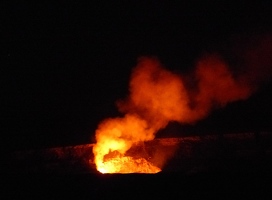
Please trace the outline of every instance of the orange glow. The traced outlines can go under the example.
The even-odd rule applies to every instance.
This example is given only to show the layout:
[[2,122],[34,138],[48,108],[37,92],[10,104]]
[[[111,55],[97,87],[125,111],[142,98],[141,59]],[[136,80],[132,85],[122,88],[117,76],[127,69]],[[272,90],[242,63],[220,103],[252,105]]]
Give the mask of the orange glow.
[[[131,115],[127,114],[124,118],[118,118],[108,119],[102,122],[99,126],[96,132],[96,136],[97,142],[93,148],[97,170],[103,173],[132,173],[132,171],[139,173],[142,171],[142,173],[147,173],[147,171],[151,171],[154,167],[149,167],[153,165],[148,163],[147,161],[138,163],[135,159],[124,156],[127,150],[129,150],[132,146],[134,144],[140,141],[145,141],[154,139],[154,130],[151,128],[149,128],[145,120],[141,119],[135,115]],[[140,170],[140,165],[148,167],[149,169]],[[157,168],[152,173],[158,172]],[[110,158],[106,157],[110,154]],[[119,152],[114,154],[113,152]]]
[[98,170],[102,173],[157,173],[161,171],[161,169],[155,166],[143,158],[139,158],[135,159],[131,157],[127,156],[123,156],[121,157],[116,157],[103,162],[99,167]]
[[133,71],[130,83],[130,96],[124,101],[118,103],[119,110],[126,113],[131,112],[137,113],[142,118],[148,121],[149,125],[158,130],[165,127],[169,121],[180,121],[185,118],[188,111],[188,104],[189,100],[181,77],[167,70],[162,67],[158,60],[154,59],[141,58],[137,66]]
[[102,173],[156,173],[162,170],[144,158],[127,156],[126,153],[129,149],[139,142],[149,141],[154,139],[157,131],[165,127],[171,121],[176,121],[182,123],[192,123],[203,118],[208,115],[213,108],[225,106],[227,103],[248,98],[253,91],[250,87],[246,85],[242,78],[238,77],[234,78],[227,65],[220,57],[214,55],[210,55],[201,59],[197,64],[196,69],[191,78],[196,86],[193,90],[185,86],[185,82],[182,77],[169,71],[162,67],[158,60],[153,58],[140,58],[138,64],[133,70],[130,82],[130,94],[126,99],[116,102],[120,112],[124,113],[124,117],[106,119],[100,123],[96,132],[96,143],[93,149],[95,163],[98,171]]

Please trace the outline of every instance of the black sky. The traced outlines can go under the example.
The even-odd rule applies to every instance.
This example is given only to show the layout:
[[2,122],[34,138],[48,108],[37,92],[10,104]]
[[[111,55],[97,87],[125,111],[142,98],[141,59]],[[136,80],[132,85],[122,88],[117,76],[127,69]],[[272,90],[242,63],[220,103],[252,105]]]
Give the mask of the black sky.
[[[115,101],[126,96],[128,92],[128,82],[131,69],[136,65],[138,56],[157,56],[168,69],[181,73],[185,73],[191,69],[196,61],[203,53],[212,52],[218,52],[228,57],[229,50],[237,38],[241,38],[266,33],[271,33],[272,27],[272,4],[265,1],[259,1],[255,3],[231,1],[186,1],[175,3],[168,1],[141,2],[113,1],[95,3],[91,2],[55,2],[33,3],[18,1],[3,1],[1,5],[1,78],[1,145],[3,149],[24,149],[87,143],[93,140],[94,131],[98,123],[106,117],[114,117],[118,115],[115,105]],[[217,111],[205,121],[198,124],[199,128],[206,131],[222,131],[228,125],[228,130],[261,129],[271,129],[270,117],[272,117],[272,110],[269,105],[272,99],[270,93],[272,86],[268,84],[247,102],[239,102],[229,106],[224,110]],[[190,127],[178,129],[190,132]]]

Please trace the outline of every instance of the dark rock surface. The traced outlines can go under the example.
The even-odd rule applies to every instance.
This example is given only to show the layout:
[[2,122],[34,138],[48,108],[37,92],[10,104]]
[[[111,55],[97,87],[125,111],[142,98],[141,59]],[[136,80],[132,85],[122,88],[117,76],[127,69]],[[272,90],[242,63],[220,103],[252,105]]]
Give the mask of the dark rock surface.
[[271,148],[272,134],[263,132],[257,135],[253,133],[233,134],[227,134],[219,137],[215,135],[199,137],[171,138],[157,139],[150,142],[139,144],[127,153],[135,156],[140,154],[148,158],[153,162],[162,165],[163,159],[172,155],[163,166],[163,171],[157,174],[101,174],[96,171],[93,164],[88,164],[92,157],[92,145],[83,145],[19,152],[13,152],[2,169],[1,186],[1,195],[5,199],[85,199],[104,199],[123,198],[152,199],[166,197],[170,199],[203,199],[207,198],[226,199],[263,199],[272,197],[272,153]]
[[[272,134],[269,132],[263,132],[261,133],[247,133],[233,134],[215,135],[197,136],[178,138],[161,138],[151,141],[137,144],[127,152],[127,156],[138,157],[142,157],[157,166],[161,168],[163,172],[181,172],[186,174],[215,171],[230,172],[252,172],[261,171],[272,172]],[[5,163],[2,167],[2,171],[6,173],[73,173],[77,174],[82,173],[97,173],[93,160],[93,155],[92,150],[93,144],[82,145],[35,150],[13,152],[4,159]]]

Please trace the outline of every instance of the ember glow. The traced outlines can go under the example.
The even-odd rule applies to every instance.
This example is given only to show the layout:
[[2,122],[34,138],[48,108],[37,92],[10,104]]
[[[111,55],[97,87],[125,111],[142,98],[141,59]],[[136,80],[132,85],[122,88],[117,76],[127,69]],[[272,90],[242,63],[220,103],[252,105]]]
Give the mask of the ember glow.
[[[146,121],[140,118],[135,115],[131,115],[127,114],[124,118],[120,118],[108,119],[102,122],[96,132],[96,136],[97,142],[94,147],[93,150],[95,157],[95,161],[97,168],[97,170],[103,173],[142,173],[156,173],[161,170],[154,167],[150,167],[152,164],[146,161],[137,162],[137,160],[130,157],[126,157],[125,154],[132,146],[134,144],[140,141],[145,141],[154,139],[154,130],[148,127]],[[146,169],[141,169],[141,165],[146,167]]]
[[109,159],[108,160],[103,162],[99,167],[99,171],[102,173],[157,173],[161,171],[161,169],[155,166],[143,158],[138,158],[136,159],[132,157],[126,156],[120,156],[122,157],[117,157]]
[[216,55],[209,55],[204,57],[198,62],[194,72],[189,79],[194,80],[193,87],[188,87],[182,75],[175,74],[165,69],[156,58],[141,58],[132,73],[129,87],[130,95],[125,99],[117,102],[118,110],[125,115],[120,118],[112,118],[106,119],[100,123],[96,131],[96,143],[93,148],[94,160],[98,171],[102,173],[156,173],[160,171],[162,166],[156,166],[156,163],[149,162],[146,158],[140,157],[133,157],[126,155],[127,151],[137,143],[153,140],[157,131],[165,127],[171,121],[176,121],[182,123],[192,123],[207,116],[212,109],[225,106],[227,103],[248,98],[254,90],[246,84],[244,77],[234,77],[224,60]]

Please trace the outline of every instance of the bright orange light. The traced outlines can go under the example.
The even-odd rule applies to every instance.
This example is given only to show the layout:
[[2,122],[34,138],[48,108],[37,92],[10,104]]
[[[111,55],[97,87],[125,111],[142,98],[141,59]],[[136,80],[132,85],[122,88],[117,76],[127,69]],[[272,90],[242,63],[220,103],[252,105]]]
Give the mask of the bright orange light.
[[157,173],[161,171],[161,169],[155,166],[146,160],[147,159],[141,158],[135,159],[131,157],[127,156],[122,156],[124,157],[119,157],[110,159],[106,161],[99,163],[97,167],[97,170],[104,174],[105,173]]
[[[161,171],[143,158],[139,160],[129,157],[124,156],[125,152],[131,148],[134,144],[140,141],[145,141],[154,139],[154,130],[148,127],[146,121],[141,119],[135,115],[126,115],[122,118],[118,118],[108,119],[102,122],[97,129],[96,134],[97,143],[94,145],[93,150],[95,157],[95,162],[98,170],[102,173],[133,173],[133,171],[139,173],[155,173]],[[144,169],[145,166],[148,169]]]
[[97,143],[94,146],[93,151],[95,158],[94,160],[98,171],[102,173],[156,173],[162,170],[143,158],[126,157],[126,152],[134,145],[139,142],[153,140],[157,131],[165,127],[171,121],[177,121],[183,123],[192,123],[207,116],[214,107],[224,106],[228,103],[234,101],[247,98],[252,93],[252,89],[239,79],[235,79],[229,70],[226,63],[219,57],[215,55],[210,55],[200,60],[197,64],[196,69],[191,78],[192,78],[194,87],[190,88],[185,86],[182,76],[175,74],[163,68],[157,59],[151,58],[141,58],[137,66],[133,71],[130,82],[130,95],[124,100],[118,102],[119,111],[125,114],[123,118],[113,118],[104,120],[100,123],[96,132],[96,139]]

